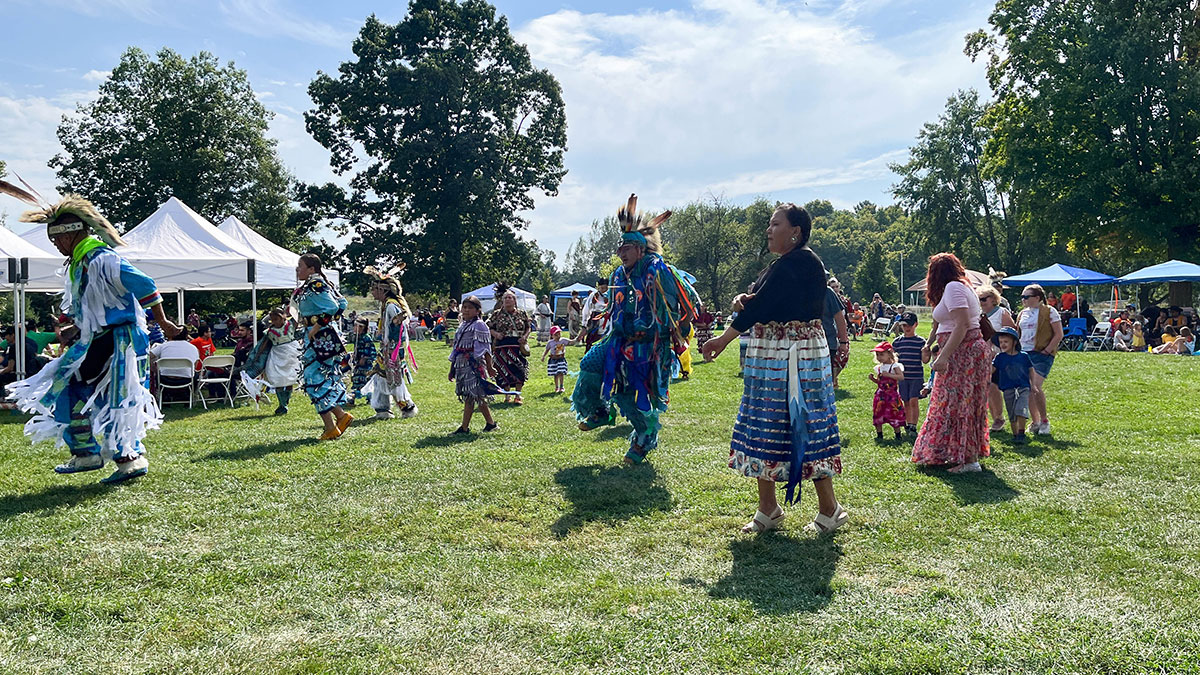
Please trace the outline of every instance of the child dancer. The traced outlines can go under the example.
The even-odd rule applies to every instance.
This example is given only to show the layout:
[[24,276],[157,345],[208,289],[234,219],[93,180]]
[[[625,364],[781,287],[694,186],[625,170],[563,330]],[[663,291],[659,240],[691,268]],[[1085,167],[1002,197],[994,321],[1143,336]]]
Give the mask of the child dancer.
[[896,355],[891,344],[885,341],[876,346],[873,350],[877,364],[868,378],[878,385],[873,404],[873,422],[877,433],[876,440],[883,440],[883,425],[892,425],[897,440],[902,437],[902,429],[905,423],[905,409],[900,396],[898,383],[904,379],[904,368],[896,359]]
[[1023,444],[1027,443],[1026,422],[1030,417],[1029,406],[1030,388],[1034,367],[1029,355],[1020,350],[1019,336],[1015,328],[1004,326],[996,334],[1001,351],[993,359],[993,372],[1004,399],[1011,426],[1014,444]]
[[276,307],[269,312],[270,326],[260,341],[249,354],[245,367],[241,372],[241,378],[247,392],[257,401],[264,387],[272,388],[278,399],[278,406],[274,412],[277,416],[286,414],[295,385],[299,383],[301,346],[296,324],[288,315],[284,307]]
[[513,395],[515,392],[505,392],[487,379],[487,375],[495,373],[491,350],[491,335],[487,324],[480,320],[481,303],[477,297],[469,296],[461,305],[461,321],[454,338],[452,351],[449,358],[452,364],[448,380],[456,382],[456,394],[464,404],[462,424],[453,434],[468,434],[470,421],[477,406],[486,420],[485,433],[499,429],[492,416],[489,404],[492,396],[499,394]]
[[907,312],[899,319],[903,335],[895,340],[892,345],[904,372],[904,379],[899,382],[900,399],[904,402],[906,421],[905,428],[907,433],[915,438],[920,417],[920,394],[924,381],[924,364],[929,359],[925,354],[926,339],[916,335],[917,317],[915,313]]
[[550,331],[550,337],[541,359],[545,362],[548,354],[550,358],[547,367],[547,375],[554,378],[556,395],[565,392],[564,379],[568,369],[565,354],[566,347],[573,342],[561,337],[561,329],[557,326],[551,326]]
[[359,398],[364,396],[362,390],[366,385],[372,368],[377,358],[377,350],[374,340],[369,331],[369,321],[363,317],[355,320],[354,367],[351,379],[352,387],[350,406],[356,405]]

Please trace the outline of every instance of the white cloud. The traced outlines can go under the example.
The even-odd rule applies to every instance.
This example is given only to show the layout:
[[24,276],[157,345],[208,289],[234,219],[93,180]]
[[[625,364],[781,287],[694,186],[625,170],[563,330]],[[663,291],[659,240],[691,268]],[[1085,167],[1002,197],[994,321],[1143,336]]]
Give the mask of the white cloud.
[[85,81],[94,82],[102,82],[108,79],[111,75],[113,71],[102,71],[93,69],[84,74],[82,77]]
[[518,28],[517,38],[528,45],[536,64],[550,70],[563,86],[568,122],[568,178],[558,198],[539,198],[530,233],[543,246],[562,252],[592,220],[609,213],[631,192],[637,191],[649,209],[676,205],[712,192],[732,198],[791,193],[835,186],[863,185],[864,198],[875,198],[890,178],[886,163],[900,159],[923,123],[934,118],[955,89],[982,84],[982,69],[962,56],[962,36],[987,15],[963,17],[923,29],[920,42],[892,34],[885,43],[856,21],[856,16],[877,15],[888,4],[911,4],[906,0],[849,0],[834,6],[774,0],[694,0],[691,9],[614,14],[557,11]]
[[64,114],[70,113],[72,109],[44,97],[31,97],[19,98],[0,96],[0,147],[3,153],[0,158],[6,162],[9,171],[17,173],[48,199],[55,193],[54,188],[57,181],[53,171],[48,166],[49,159],[62,150],[56,135],[56,129]]
[[287,37],[306,43],[332,47],[344,47],[350,43],[354,36],[353,32],[338,29],[326,23],[308,19],[281,6],[277,0],[221,0],[218,6],[230,27],[248,34],[260,37]]

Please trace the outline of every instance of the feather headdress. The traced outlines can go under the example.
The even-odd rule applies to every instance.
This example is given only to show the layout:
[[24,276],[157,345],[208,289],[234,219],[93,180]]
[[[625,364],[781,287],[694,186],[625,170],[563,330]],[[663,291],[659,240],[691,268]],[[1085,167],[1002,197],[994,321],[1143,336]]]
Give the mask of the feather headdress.
[[379,285],[385,288],[389,297],[393,297],[399,301],[406,315],[412,314],[403,295],[403,290],[399,278],[403,273],[406,267],[406,263],[402,263],[391,268],[386,274],[381,272],[373,266],[369,266],[364,269],[364,274],[370,278],[373,285]]
[[647,250],[661,255],[662,249],[659,227],[672,215],[669,210],[647,220],[641,215],[637,213],[637,195],[632,193],[626,205],[618,209],[618,221],[622,230],[622,241],[632,242],[642,246]]
[[56,204],[24,213],[20,218],[21,222],[47,224],[47,235],[51,237],[66,233],[89,230],[110,246],[121,246],[125,244],[118,232],[98,211],[92,203],[77,195],[69,194]]

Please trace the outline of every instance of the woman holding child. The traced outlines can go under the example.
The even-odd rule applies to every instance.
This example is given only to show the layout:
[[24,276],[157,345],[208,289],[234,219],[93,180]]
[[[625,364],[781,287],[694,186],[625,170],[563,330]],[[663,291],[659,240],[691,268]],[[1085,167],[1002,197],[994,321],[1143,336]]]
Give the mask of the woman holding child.
[[927,275],[927,303],[933,306],[933,333],[940,350],[930,366],[935,376],[927,417],[914,443],[913,462],[922,465],[949,465],[951,473],[980,472],[979,458],[989,456],[987,415],[988,391],[991,375],[992,348],[980,331],[981,305],[967,278],[965,269],[957,257],[949,253],[939,253],[930,258]]

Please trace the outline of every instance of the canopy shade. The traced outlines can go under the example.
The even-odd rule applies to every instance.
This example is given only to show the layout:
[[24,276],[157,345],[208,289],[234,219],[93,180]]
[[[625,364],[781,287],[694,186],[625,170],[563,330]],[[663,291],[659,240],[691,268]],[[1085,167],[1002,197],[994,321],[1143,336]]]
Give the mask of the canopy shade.
[[[218,226],[219,230],[239,245],[239,250],[259,261],[257,280],[260,288],[293,288],[297,285],[295,271],[300,255],[276,244],[259,233],[235,216],[230,216]],[[327,277],[336,284],[340,284],[340,276],[336,270],[322,269]]]
[[[966,272],[968,277],[972,283],[973,287],[977,288],[991,284],[991,279],[988,274],[968,269]],[[923,279],[906,289],[907,292],[922,292],[926,290],[926,280]]]
[[582,302],[592,293],[597,289],[582,283],[576,283],[569,286],[555,290],[551,294],[553,305],[553,310],[555,315],[566,314],[567,310],[567,304],[562,304],[562,311],[559,312],[560,300],[569,301],[573,292],[578,294]]
[[[60,273],[63,268],[64,257],[56,251],[51,254],[26,241],[15,233],[0,226],[0,288],[11,289],[13,284],[8,259],[13,259],[18,267],[22,258],[28,259],[28,274],[25,289],[40,292],[57,292],[63,290],[63,278]],[[38,225],[41,229],[45,229],[45,225]]]
[[1200,265],[1178,260],[1172,260],[1167,262],[1147,267],[1128,274],[1116,280],[1117,284],[1151,283],[1182,282],[1193,282],[1200,281]]
[[1020,275],[1007,277],[1002,281],[1003,285],[1011,287],[1032,284],[1044,286],[1108,285],[1116,281],[1115,277],[1090,270],[1058,264],[1054,264],[1036,271]]
[[[495,307],[494,286],[489,285],[464,294],[460,298],[465,299],[473,295],[481,301],[482,307],[482,311],[485,313],[491,312]],[[536,297],[533,293],[514,287],[512,289],[516,295],[518,308],[533,314],[536,309],[537,302]]]

